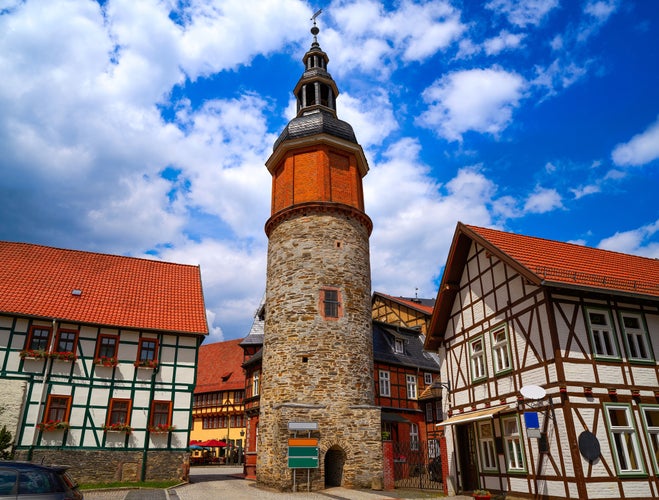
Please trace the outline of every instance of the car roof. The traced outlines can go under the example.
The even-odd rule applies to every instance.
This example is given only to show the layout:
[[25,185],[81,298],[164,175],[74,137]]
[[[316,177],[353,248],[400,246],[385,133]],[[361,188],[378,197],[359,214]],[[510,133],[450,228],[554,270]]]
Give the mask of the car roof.
[[0,467],[7,467],[22,470],[35,469],[39,469],[53,471],[53,470],[58,472],[67,470],[70,466],[62,465],[38,464],[30,462],[12,461],[0,461]]

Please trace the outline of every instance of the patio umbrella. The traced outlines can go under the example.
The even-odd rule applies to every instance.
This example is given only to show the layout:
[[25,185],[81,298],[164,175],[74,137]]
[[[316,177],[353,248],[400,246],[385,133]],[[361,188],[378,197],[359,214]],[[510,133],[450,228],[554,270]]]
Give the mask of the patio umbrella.
[[213,439],[202,442],[198,444],[201,446],[208,447],[226,447],[227,443],[226,442]]

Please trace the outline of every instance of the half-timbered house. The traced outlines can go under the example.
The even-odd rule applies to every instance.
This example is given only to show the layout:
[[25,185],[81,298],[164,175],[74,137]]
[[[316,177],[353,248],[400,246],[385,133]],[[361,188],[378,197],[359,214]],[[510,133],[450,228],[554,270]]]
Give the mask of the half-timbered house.
[[0,241],[0,368],[2,417],[15,439],[15,455],[18,459],[68,464],[79,480],[98,482],[119,480],[176,479],[186,476],[188,456],[187,452],[198,347],[208,332],[199,267],[150,260]]
[[484,488],[526,498],[655,498],[659,496],[659,386],[656,354],[659,350],[659,260],[652,259],[466,225],[458,224],[448,256],[425,348],[438,352],[442,365],[443,406],[447,417],[439,427],[445,431],[446,486],[449,493]]

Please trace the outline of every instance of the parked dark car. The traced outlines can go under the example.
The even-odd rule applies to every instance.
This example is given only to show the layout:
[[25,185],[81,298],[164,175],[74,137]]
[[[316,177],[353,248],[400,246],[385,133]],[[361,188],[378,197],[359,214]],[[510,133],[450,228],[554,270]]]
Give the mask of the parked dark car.
[[67,472],[68,466],[48,466],[25,462],[0,461],[0,499],[41,500],[81,500],[83,496],[76,483]]

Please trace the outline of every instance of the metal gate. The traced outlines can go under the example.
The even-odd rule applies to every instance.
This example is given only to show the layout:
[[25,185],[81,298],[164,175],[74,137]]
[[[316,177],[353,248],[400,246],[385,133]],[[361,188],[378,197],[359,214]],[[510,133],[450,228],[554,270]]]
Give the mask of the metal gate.
[[393,442],[394,460],[394,474],[395,486],[399,488],[442,489],[442,477],[441,458],[438,440],[428,440],[430,441],[398,442]]

